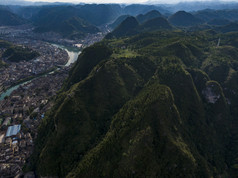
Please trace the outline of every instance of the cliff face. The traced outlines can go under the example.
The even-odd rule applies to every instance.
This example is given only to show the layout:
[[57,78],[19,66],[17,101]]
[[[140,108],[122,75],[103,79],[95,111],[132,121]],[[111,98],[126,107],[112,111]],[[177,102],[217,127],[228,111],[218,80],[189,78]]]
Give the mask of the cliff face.
[[[237,48],[224,45],[219,49],[214,47],[214,41],[217,37],[212,36],[206,32],[198,32],[190,35],[179,32],[157,32],[155,33],[145,33],[128,38],[105,40],[84,50],[80,56],[65,84],[64,90],[56,98],[55,105],[48,113],[46,118],[41,125],[39,129],[35,152],[31,160],[31,169],[35,169],[39,175],[45,176],[74,177],[143,177],[147,176],[154,177],[188,177],[235,176],[237,165],[234,155],[237,151],[236,140],[236,121],[237,117],[236,100],[237,82]],[[229,43],[229,36],[224,43]],[[222,76],[219,71],[225,71]]]

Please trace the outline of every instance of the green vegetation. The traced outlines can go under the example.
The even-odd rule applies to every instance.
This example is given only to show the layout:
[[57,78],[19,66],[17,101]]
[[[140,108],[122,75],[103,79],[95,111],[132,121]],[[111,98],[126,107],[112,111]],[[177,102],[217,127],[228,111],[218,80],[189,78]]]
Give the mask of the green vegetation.
[[139,23],[135,17],[129,16],[131,17],[127,17],[113,32],[108,34],[106,37],[108,39],[114,38],[115,37],[119,38],[120,37],[130,36],[135,35],[142,32],[146,32],[168,30],[172,30],[172,27],[165,18],[161,17],[160,17],[149,19],[149,16],[147,21],[141,24],[139,24]]
[[26,22],[28,21],[20,17],[15,14],[14,14],[6,9],[4,9],[0,7],[0,26],[15,26],[24,24],[28,23]]
[[[139,24],[135,17],[129,16],[131,17],[127,17],[111,34],[113,36],[117,37],[121,37],[130,35],[134,35],[136,33],[135,29],[139,26]],[[110,37],[109,35],[108,37]]]
[[12,44],[6,41],[2,40],[0,40],[0,48],[8,48],[12,46]]
[[123,49],[125,50],[120,50],[114,51],[113,55],[110,57],[115,58],[135,58],[136,56],[140,56],[135,52],[134,51],[127,49]]
[[[39,53],[36,52],[28,48],[22,46],[18,46],[11,43],[7,41],[1,40],[0,41],[0,49],[4,50],[3,51],[1,57],[11,62],[19,62],[24,60],[27,61],[31,60],[39,56]],[[6,65],[1,59],[0,63],[0,67]]]
[[37,32],[46,32],[51,31],[56,32],[60,34],[64,37],[71,38],[71,39],[84,37],[86,34],[90,33],[94,33],[99,32],[99,29],[80,18],[75,16],[73,17],[65,18],[61,17],[63,18],[62,21],[58,20],[54,20],[56,19],[52,17],[45,17],[46,22],[42,24],[41,24],[34,30]]
[[3,52],[2,57],[7,59],[8,61],[13,62],[17,62],[24,61],[22,60],[28,61],[35,58],[35,57],[39,56],[39,53],[36,52],[31,50],[32,49],[22,47],[20,46],[10,46],[10,47],[6,49],[4,53]]
[[177,26],[191,26],[201,24],[202,22],[201,20],[195,17],[191,14],[184,11],[179,11],[177,12],[171,16],[168,18],[170,19],[168,19],[171,24]]
[[[35,145],[35,150],[30,162],[27,166],[27,170],[35,170],[41,176],[78,177],[236,177],[238,170],[238,148],[237,144],[238,136],[238,92],[238,47],[236,42],[237,32],[221,34],[208,30],[193,32],[185,32],[171,29],[170,31],[162,31],[141,33],[128,37],[106,39],[83,50],[77,62],[71,71],[60,94],[55,99],[55,105],[47,114],[40,127]],[[136,30],[140,28],[135,18],[129,16],[129,22],[133,22],[130,27]],[[217,44],[219,37],[221,42],[219,47]],[[120,28],[121,24],[112,34]]]
[[119,17],[113,22],[113,23],[108,26],[113,29],[114,29],[120,25],[127,17],[131,17],[128,15],[123,15]]
[[139,23],[141,23],[141,24],[149,20],[151,20],[155,18],[161,17],[162,16],[161,13],[155,10],[153,10],[145,14],[141,14],[136,17]]
[[55,32],[60,34],[64,37],[73,39],[85,37],[88,34],[96,33],[100,31],[96,26],[99,26],[106,23],[110,22],[120,15],[121,11],[121,7],[119,5],[107,4],[109,5],[99,4],[100,5],[92,4],[82,5],[76,6],[47,6],[40,9],[38,13],[35,13],[31,19],[34,23],[36,27],[36,32]]

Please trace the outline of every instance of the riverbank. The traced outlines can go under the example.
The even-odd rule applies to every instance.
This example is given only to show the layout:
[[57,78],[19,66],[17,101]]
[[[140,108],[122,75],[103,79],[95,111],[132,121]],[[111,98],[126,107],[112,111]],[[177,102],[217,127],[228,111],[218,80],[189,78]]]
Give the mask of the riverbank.
[[[80,51],[71,51],[65,48],[61,45],[62,46],[54,46],[56,52],[60,52],[62,50],[66,51],[68,55],[67,62],[62,65],[55,65],[55,67],[40,74],[26,78],[22,80],[18,81],[18,84],[11,87],[2,94],[0,98],[0,135],[2,139],[0,143],[0,175],[6,177],[12,177],[23,174],[22,169],[33,150],[34,146],[33,140],[37,137],[37,129],[47,110],[52,107],[54,98],[59,90],[60,90],[63,83],[68,76],[69,71],[73,64],[78,58]],[[5,137],[6,132],[10,126],[14,126],[19,124],[21,127],[18,137],[14,138]]]
[[69,59],[66,63],[65,66],[67,67],[71,65],[73,63],[77,61],[78,57],[81,52],[82,48],[75,47],[71,47],[60,45],[61,44],[49,43],[52,45],[56,47],[66,51],[69,57]]
[[[32,76],[28,77],[24,79],[20,80],[13,85],[12,85],[3,91],[0,95],[0,101],[2,101],[6,96],[10,96],[13,91],[20,87],[20,86],[32,81],[33,80],[45,75],[46,75],[57,70],[59,68],[55,66],[55,67],[42,73]],[[65,65],[63,66],[68,67],[76,61],[77,61],[78,57],[78,56],[81,52],[79,48],[73,47],[70,48],[62,45],[54,44],[50,44],[56,47],[66,51],[68,55],[68,60],[65,64]]]
[[48,74],[52,72],[57,70],[59,68],[54,67],[56,68],[51,69],[48,71],[38,74],[34,76],[31,76],[27,78],[21,80],[17,82],[13,85],[9,87],[0,93],[0,101],[2,101],[6,96],[10,96],[11,93],[15,90],[21,86],[30,82],[33,80]]

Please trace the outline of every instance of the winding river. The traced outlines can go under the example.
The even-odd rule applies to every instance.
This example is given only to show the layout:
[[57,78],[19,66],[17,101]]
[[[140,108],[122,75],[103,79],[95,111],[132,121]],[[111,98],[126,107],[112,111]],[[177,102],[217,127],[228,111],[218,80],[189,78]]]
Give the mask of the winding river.
[[[51,44],[54,46],[64,50],[68,53],[69,58],[67,64],[66,62],[65,66],[68,66],[73,63],[77,60],[78,56],[81,52],[79,48],[73,47],[68,47],[61,45],[55,44]],[[0,101],[2,101],[6,96],[10,96],[13,91],[19,88],[19,87],[24,85],[40,77],[42,77],[42,76],[38,76],[34,78],[16,85],[9,88],[0,95]],[[52,72],[47,73],[44,75],[43,76],[48,75],[46,74],[51,74],[55,71],[50,71]]]

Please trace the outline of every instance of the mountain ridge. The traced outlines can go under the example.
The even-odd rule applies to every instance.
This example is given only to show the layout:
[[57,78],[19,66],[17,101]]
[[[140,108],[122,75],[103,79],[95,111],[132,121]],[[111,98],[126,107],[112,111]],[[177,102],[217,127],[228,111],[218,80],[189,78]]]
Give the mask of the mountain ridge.
[[[219,48],[213,44],[221,34],[212,34],[208,31],[184,32],[175,30],[140,33],[133,36],[116,39],[105,39],[101,42],[85,49],[80,56],[78,61],[72,70],[65,88],[59,96],[57,96],[55,105],[47,115],[39,130],[39,135],[36,142],[36,150],[32,158],[33,169],[41,176],[78,177],[113,176],[117,177],[133,176],[142,177],[148,175],[156,177],[168,175],[180,177],[208,177],[220,175],[235,177],[237,163],[232,155],[237,149],[233,146],[236,140],[231,137],[232,124],[238,114],[235,102],[236,94],[232,93],[232,89],[236,89],[238,85],[231,85],[231,81],[236,80],[238,47],[226,46],[234,38],[234,34],[222,34],[224,39]],[[100,58],[92,58],[91,54]],[[226,89],[227,85],[231,91]],[[216,75],[221,73],[225,75]],[[85,69],[84,73],[81,69]]]

